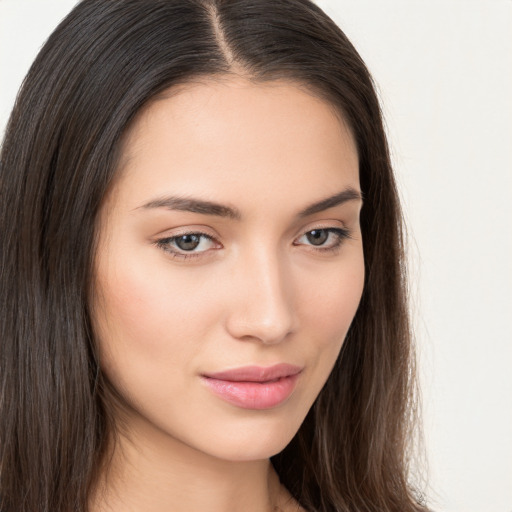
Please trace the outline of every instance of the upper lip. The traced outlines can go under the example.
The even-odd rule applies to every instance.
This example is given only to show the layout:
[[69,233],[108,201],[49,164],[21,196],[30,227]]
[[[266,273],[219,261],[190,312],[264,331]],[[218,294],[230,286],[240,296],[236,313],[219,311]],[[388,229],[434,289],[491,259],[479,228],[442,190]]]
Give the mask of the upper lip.
[[301,372],[302,368],[298,366],[285,363],[281,363],[269,367],[253,366],[248,366],[231,369],[218,372],[208,373],[202,375],[208,378],[237,382],[266,382],[295,375]]

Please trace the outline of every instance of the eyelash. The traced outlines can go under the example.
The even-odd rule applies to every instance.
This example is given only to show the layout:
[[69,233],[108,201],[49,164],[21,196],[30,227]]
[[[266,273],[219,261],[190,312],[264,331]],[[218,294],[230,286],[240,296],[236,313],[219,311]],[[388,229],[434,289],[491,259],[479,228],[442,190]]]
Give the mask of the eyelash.
[[[174,236],[155,240],[155,245],[174,258],[183,260],[201,257],[205,251],[195,253],[193,252],[179,252],[179,250],[171,249],[170,250],[169,245],[181,237],[189,235],[193,235],[215,242],[214,238],[208,234],[196,231],[187,231]],[[338,252],[342,245],[344,240],[352,238],[351,237],[349,230],[345,228],[330,227],[326,228],[318,228],[312,229],[302,234],[299,238],[301,238],[315,231],[326,231],[330,237],[331,234],[336,235],[336,239],[333,245],[328,247],[309,245],[314,251],[322,253],[330,253],[334,254]],[[301,244],[293,244],[296,245],[303,245]]]

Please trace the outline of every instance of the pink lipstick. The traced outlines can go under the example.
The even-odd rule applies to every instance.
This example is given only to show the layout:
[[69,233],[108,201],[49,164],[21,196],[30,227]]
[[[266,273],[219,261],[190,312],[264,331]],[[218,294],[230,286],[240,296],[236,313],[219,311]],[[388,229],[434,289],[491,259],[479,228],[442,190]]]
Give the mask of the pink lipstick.
[[228,402],[241,408],[259,410],[272,408],[281,404],[292,394],[302,368],[297,366],[282,363],[269,367],[248,366],[219,372],[204,374],[202,376],[203,382],[218,396]]

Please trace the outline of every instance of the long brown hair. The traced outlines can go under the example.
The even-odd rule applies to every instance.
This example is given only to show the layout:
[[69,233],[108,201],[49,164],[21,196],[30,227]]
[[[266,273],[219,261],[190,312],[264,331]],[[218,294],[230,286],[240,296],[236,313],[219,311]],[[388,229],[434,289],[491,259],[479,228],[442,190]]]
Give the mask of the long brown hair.
[[285,78],[301,84],[336,107],[350,127],[357,143],[364,204],[361,216],[366,273],[362,300],[333,372],[294,439],[272,461],[283,483],[302,506],[311,512],[408,512],[424,510],[408,481],[408,447],[414,416],[414,370],[407,310],[401,216],[380,109],[369,72],[353,46],[332,20],[308,0],[84,0],[64,19],[45,44],[26,77],[9,121],[0,159],[0,222],[1,242],[0,281],[1,326],[0,383],[0,507],[1,512],[86,512],[88,494],[107,455],[107,440],[115,427],[91,327],[89,303],[98,209],[115,175],[121,137],[134,117],[149,100],[170,87],[200,77],[238,72],[257,83]]

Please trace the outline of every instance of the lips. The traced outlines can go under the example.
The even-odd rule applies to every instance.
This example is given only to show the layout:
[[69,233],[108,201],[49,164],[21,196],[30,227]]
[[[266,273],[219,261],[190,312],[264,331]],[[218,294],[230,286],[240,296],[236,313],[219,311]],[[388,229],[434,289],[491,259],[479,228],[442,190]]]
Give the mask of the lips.
[[249,366],[218,372],[203,374],[201,379],[213,393],[225,401],[241,408],[258,410],[274,408],[286,401],[292,393],[302,369],[297,366],[283,363],[269,367]]

